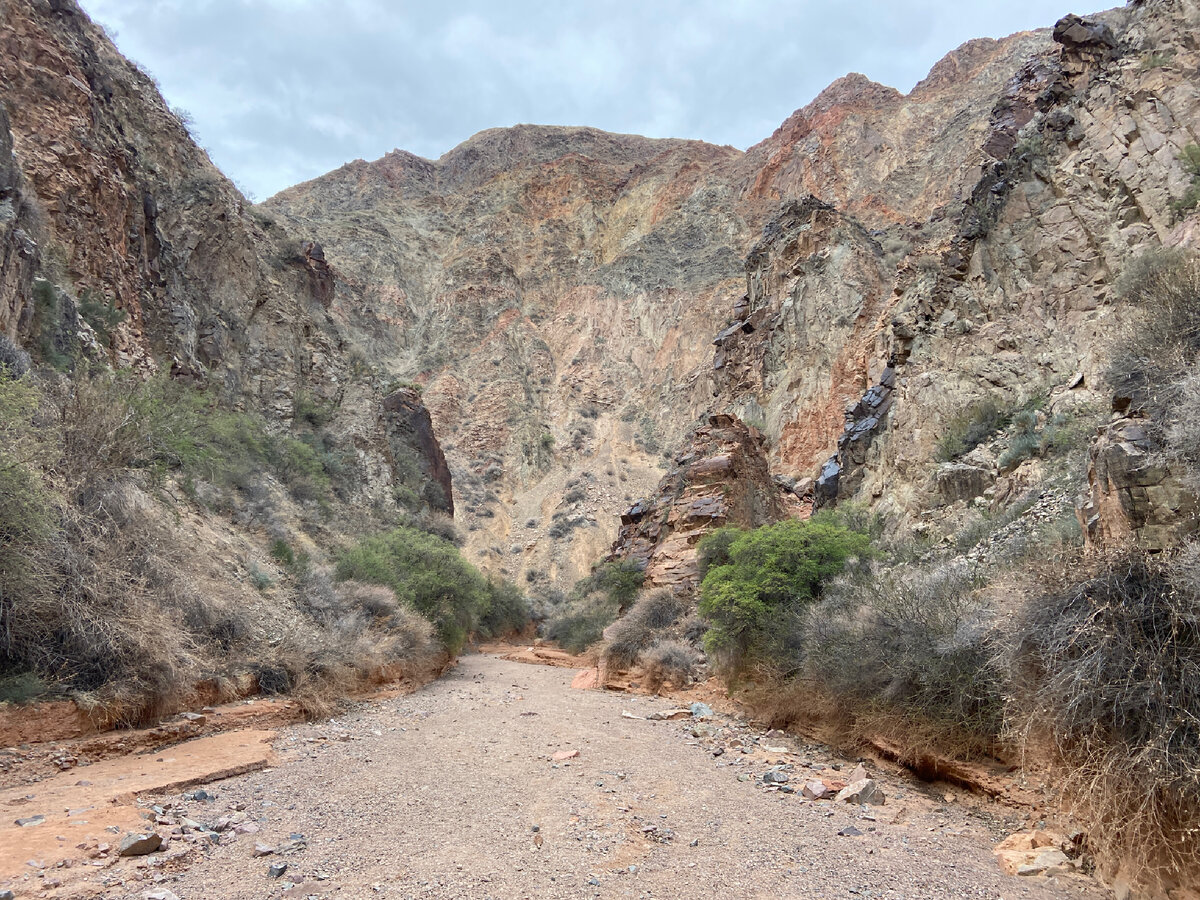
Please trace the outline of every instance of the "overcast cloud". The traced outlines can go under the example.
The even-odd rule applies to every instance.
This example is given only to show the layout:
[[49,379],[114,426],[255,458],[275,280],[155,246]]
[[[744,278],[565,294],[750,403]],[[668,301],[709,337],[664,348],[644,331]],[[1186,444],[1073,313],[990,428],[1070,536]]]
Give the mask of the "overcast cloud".
[[852,70],[908,92],[943,54],[969,39],[1052,25],[1066,10],[1060,0],[884,0],[851,4],[834,0],[640,0],[444,2],[392,0],[81,0],[86,11],[115,34],[119,48],[157,78],[170,105],[190,111],[200,141],[227,175],[260,199],[357,158],[374,159],[397,147],[434,159],[481,129],[522,123],[581,125],[658,137],[697,138],[744,148],[768,136],[788,116],[836,78]]

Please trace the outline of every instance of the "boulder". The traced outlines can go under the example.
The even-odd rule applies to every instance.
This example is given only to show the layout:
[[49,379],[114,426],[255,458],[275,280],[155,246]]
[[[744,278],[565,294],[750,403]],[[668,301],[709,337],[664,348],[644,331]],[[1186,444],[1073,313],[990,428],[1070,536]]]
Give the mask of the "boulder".
[[118,853],[121,857],[143,856],[158,850],[161,846],[163,841],[162,836],[154,832],[147,833],[131,833],[126,835],[119,844]]

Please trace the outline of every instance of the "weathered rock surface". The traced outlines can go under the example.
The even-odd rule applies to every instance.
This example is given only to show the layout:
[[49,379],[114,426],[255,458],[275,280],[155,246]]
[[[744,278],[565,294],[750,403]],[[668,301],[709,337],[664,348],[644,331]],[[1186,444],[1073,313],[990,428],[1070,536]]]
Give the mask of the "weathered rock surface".
[[[608,545],[622,509],[655,490],[690,424],[715,412],[762,424],[767,471],[794,484],[765,516],[858,497],[911,522],[933,506],[977,497],[989,473],[936,469],[936,444],[954,415],[988,396],[1012,405],[1076,377],[1101,384],[1108,335],[1129,314],[1109,290],[1115,272],[1146,245],[1194,243],[1195,216],[1178,221],[1170,204],[1191,182],[1178,157],[1200,127],[1200,95],[1188,74],[1200,61],[1192,3],[1148,2],[1000,40],[971,41],[946,56],[908,96],[854,74],[841,78],[746,153],[705,143],[526,125],[480,133],[434,162],[398,150],[374,162],[355,161],[252,209],[195,145],[144,75],[123,60],[73,3],[8,0],[0,30],[0,82],[13,131],[12,153],[0,134],[0,326],[27,339],[32,276],[52,243],[64,262],[52,285],[72,296],[90,290],[128,315],[96,351],[121,364],[215,382],[286,427],[304,396],[333,409],[337,448],[358,460],[362,502],[392,504],[406,476],[379,405],[396,378],[420,382],[447,472],[434,478],[468,530],[467,549],[485,568],[532,581],[571,582]],[[651,579],[686,584],[692,523],[731,515],[702,503],[691,512],[659,497],[660,535],[622,530],[621,551],[663,560]],[[753,497],[721,501],[752,508],[766,495],[755,475]],[[443,463],[429,451],[417,469],[440,474]]]
[[1148,421],[1135,418],[1121,418],[1105,427],[1091,446],[1088,473],[1089,492],[1076,509],[1087,540],[1102,545],[1115,545],[1132,540],[1149,549],[1160,550],[1174,545],[1183,537],[1197,530],[1200,499],[1185,483],[1183,467],[1169,464],[1154,440]]
[[763,435],[756,429],[729,415],[713,415],[704,426],[697,427],[684,449],[674,458],[675,466],[651,497],[637,502],[623,513],[621,529],[610,553],[614,557],[631,559],[645,565],[647,584],[661,587],[696,588],[699,578],[695,547],[702,537],[726,524],[754,527],[779,518],[783,510],[781,489],[770,479]]

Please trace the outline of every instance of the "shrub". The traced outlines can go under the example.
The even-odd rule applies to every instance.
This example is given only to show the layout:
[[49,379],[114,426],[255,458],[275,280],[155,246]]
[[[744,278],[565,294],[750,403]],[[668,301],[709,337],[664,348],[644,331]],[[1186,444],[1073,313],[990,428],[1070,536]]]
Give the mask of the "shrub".
[[958,458],[986,441],[994,434],[1008,425],[1011,420],[1011,413],[1002,407],[994,400],[989,398],[959,413],[949,420],[938,442],[936,453],[937,461],[948,462]]
[[528,600],[522,591],[513,583],[504,579],[493,577],[488,580],[488,593],[487,604],[479,619],[478,630],[485,637],[498,637],[522,631],[531,622],[531,612]]
[[617,605],[618,610],[622,611],[633,601],[641,587],[645,577],[644,566],[636,561],[627,559],[608,561],[598,564],[589,576],[579,581],[573,588],[573,593],[579,596],[595,591],[602,592]]
[[908,566],[889,569],[872,566],[832,582],[806,622],[803,659],[795,668],[836,698],[853,700],[863,728],[879,724],[880,714],[895,713],[906,723],[901,732],[935,734],[940,748],[962,756],[992,750],[1002,725],[1003,680],[993,660],[996,652],[990,609],[981,599],[964,560],[918,568]]
[[410,605],[433,623],[441,640],[449,652],[457,654],[469,632],[475,628],[488,603],[488,584],[481,574],[463,558],[451,542],[410,527],[402,526],[384,534],[366,538],[341,556],[335,569],[338,580],[356,580],[391,587],[401,601]]
[[644,685],[649,691],[658,692],[667,683],[677,688],[683,688],[689,685],[694,678],[697,661],[696,654],[691,648],[675,641],[663,640],[656,643],[642,658],[644,673]]
[[732,525],[726,525],[703,537],[697,546],[697,561],[701,580],[705,577],[712,567],[727,565],[730,561],[729,551],[734,541],[745,533],[745,529]]
[[656,631],[671,626],[683,611],[682,604],[669,590],[657,590],[642,596],[612,629],[611,638],[604,650],[604,656],[607,663],[615,668],[626,669],[636,664],[642,652],[655,641]]
[[1179,155],[1179,159],[1185,172],[1191,176],[1191,180],[1182,197],[1171,201],[1170,208],[1177,215],[1189,212],[1200,204],[1200,145],[1194,144],[1187,144]]
[[6,335],[0,334],[0,377],[19,378],[28,373],[31,363],[30,355],[11,341]]
[[571,600],[545,623],[543,630],[546,638],[557,643],[570,653],[580,653],[601,639],[604,629],[615,620],[619,612],[617,603],[603,592],[594,592]]
[[699,611],[712,622],[705,646],[735,672],[751,662],[777,663],[788,659],[787,644],[794,636],[798,614],[815,599],[823,582],[841,572],[848,559],[866,553],[870,541],[866,535],[827,521],[804,522],[791,520],[746,532],[735,539],[728,549],[729,563],[711,567],[702,581]]
[[1128,398],[1132,409],[1145,412],[1156,427],[1163,427],[1181,396],[1181,379],[1188,375],[1200,354],[1200,259],[1194,254],[1176,250],[1148,251],[1131,261],[1116,282],[1116,294],[1139,308],[1137,318],[1114,340],[1106,375],[1118,396]]
[[1131,550],[1099,560],[1080,576],[1077,566],[1060,573],[1043,573],[1041,584],[1034,584],[1016,621],[1008,661],[1015,695],[1009,711],[1010,728],[1031,752],[1049,747],[1059,765],[1062,793],[1088,825],[1090,841],[1103,857],[1127,861],[1147,882],[1196,875],[1200,851],[1200,546],[1193,543],[1162,559]]

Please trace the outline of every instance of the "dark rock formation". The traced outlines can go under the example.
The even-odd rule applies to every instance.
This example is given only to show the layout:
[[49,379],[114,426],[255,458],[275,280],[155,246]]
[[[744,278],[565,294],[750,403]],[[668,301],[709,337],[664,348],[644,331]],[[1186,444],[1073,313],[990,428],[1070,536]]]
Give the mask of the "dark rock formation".
[[452,476],[441,447],[434,433],[430,415],[417,391],[409,388],[403,388],[386,396],[382,402],[382,421],[390,453],[393,485],[405,487],[433,508],[444,511],[453,517],[454,511]]

